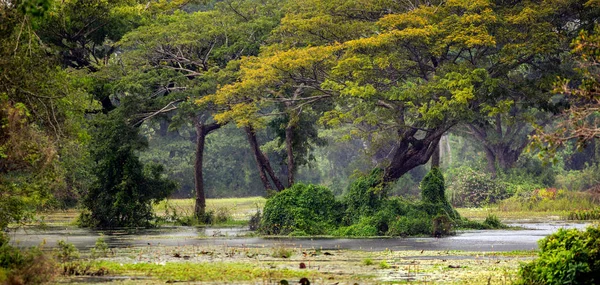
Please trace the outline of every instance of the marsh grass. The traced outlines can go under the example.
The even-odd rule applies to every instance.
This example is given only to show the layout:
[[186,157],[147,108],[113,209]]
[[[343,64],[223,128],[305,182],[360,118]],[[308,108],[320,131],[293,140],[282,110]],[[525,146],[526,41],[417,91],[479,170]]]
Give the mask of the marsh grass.
[[81,267],[88,268],[88,272],[96,272],[101,271],[106,272],[111,275],[132,276],[146,276],[161,280],[165,280],[173,282],[224,282],[247,281],[263,280],[273,278],[299,278],[307,276],[320,276],[319,272],[302,270],[302,271],[285,268],[267,268],[257,263],[241,262],[205,262],[201,263],[187,262],[147,263],[122,263],[104,260],[102,261],[94,261],[82,262]]
[[[247,225],[252,215],[254,215],[258,209],[262,209],[266,201],[264,197],[247,197],[245,198],[231,198],[207,199],[207,207],[206,212],[211,218],[207,221],[211,224],[221,226],[240,226]],[[162,201],[154,206],[154,212],[163,222],[184,225],[195,225],[202,224],[194,219],[193,215],[195,199],[171,199]]]
[[586,193],[567,192],[561,197],[557,197],[553,199],[549,198],[531,198],[525,199],[517,197],[513,197],[502,201],[498,203],[498,210],[505,212],[517,212],[521,211],[526,212],[559,212],[581,210],[590,210],[599,206],[599,204],[594,202],[591,196]]

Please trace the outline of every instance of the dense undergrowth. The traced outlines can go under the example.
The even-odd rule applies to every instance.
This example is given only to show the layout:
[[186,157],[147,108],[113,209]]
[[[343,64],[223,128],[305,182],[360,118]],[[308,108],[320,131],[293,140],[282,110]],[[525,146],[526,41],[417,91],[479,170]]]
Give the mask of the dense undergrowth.
[[540,250],[538,259],[526,264],[522,265],[519,274],[521,278],[516,284],[529,285],[578,284],[598,284],[600,281],[600,226],[589,227],[586,231],[580,231],[576,229],[561,229],[557,232],[539,241]]
[[259,229],[260,233],[270,235],[291,235],[295,236],[322,235],[363,237],[370,236],[404,236],[425,235],[440,236],[453,234],[457,227],[477,228],[478,229],[503,227],[497,218],[490,217],[483,223],[465,220],[455,211],[445,197],[444,179],[439,169],[434,168],[426,175],[421,183],[422,199],[418,201],[410,201],[397,197],[388,197],[387,192],[388,186],[382,182],[382,171],[377,169],[370,174],[359,178],[350,185],[346,195],[337,201],[332,192],[326,187],[298,183],[267,200]]
[[38,284],[47,282],[53,278],[56,274],[56,263],[54,259],[37,247],[25,250],[19,249],[10,245],[5,234],[0,233],[0,284]]

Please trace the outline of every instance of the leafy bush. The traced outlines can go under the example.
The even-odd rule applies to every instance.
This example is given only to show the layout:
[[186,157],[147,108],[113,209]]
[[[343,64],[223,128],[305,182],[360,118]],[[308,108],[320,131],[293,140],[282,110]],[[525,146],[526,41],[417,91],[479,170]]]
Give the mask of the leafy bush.
[[5,284],[38,284],[50,281],[57,274],[57,268],[54,260],[37,247],[23,250],[13,247],[8,244],[8,239],[0,232],[0,283]]
[[54,250],[54,254],[59,261],[64,263],[65,262],[73,261],[74,260],[79,258],[80,254],[78,250],[72,243],[68,243],[63,240],[58,240],[57,244],[57,248]]
[[581,231],[574,229],[565,230],[561,229],[557,232],[543,239],[539,242],[540,250],[538,259],[530,263],[521,266],[519,273],[521,278],[516,284],[597,284],[600,280],[600,227],[590,227],[585,231]]
[[369,216],[374,214],[381,206],[387,196],[383,182],[383,170],[376,168],[369,175],[357,178],[350,186],[347,193],[343,200],[343,202],[346,207],[346,213],[344,218],[344,222],[349,225],[358,222],[362,216]]
[[470,168],[461,167],[454,173],[452,181],[451,180],[448,187],[452,195],[452,204],[461,207],[477,207],[491,203],[495,203],[510,196],[503,185],[492,179],[490,175]]
[[562,189],[568,189],[574,191],[583,191],[588,189],[598,184],[598,177],[600,177],[600,165],[597,163],[590,165],[581,170],[575,170],[565,171],[561,173],[556,176],[556,186]]
[[438,167],[433,167],[430,171],[424,178],[421,183],[422,202],[435,204],[442,203],[447,203],[445,195],[445,190],[444,179]]
[[338,223],[340,219],[339,215],[342,211],[342,205],[336,201],[334,195],[330,190],[323,186],[309,185],[298,183],[291,187],[278,193],[267,201],[264,208],[263,217],[259,231],[264,234],[275,235],[286,235],[298,230],[310,235],[315,235],[324,234]]
[[98,257],[106,257],[109,255],[110,251],[108,245],[105,241],[104,238],[101,237],[97,239],[97,240],[94,247],[91,250],[91,255],[93,258]]
[[399,218],[391,224],[391,226],[388,232],[389,236],[403,236],[426,235],[430,235],[432,232],[432,218],[428,216],[420,217],[413,216],[411,217],[404,216]]
[[325,187],[310,185],[298,184],[277,194],[268,200],[265,206],[259,230],[262,234],[275,235],[311,235],[330,234],[338,236],[368,236],[389,235],[393,236],[434,235],[438,236],[452,234],[454,226],[460,219],[459,215],[446,200],[444,193],[444,182],[443,177],[438,169],[434,169],[423,179],[422,186],[424,201],[415,203],[397,197],[391,198],[385,196],[386,191],[381,179],[381,170],[374,170],[370,175],[357,179],[349,188],[348,193],[344,198],[342,203],[336,202],[332,193]]
[[345,227],[339,228],[333,235],[340,236],[366,237],[378,236],[379,234],[377,227],[373,225],[375,218],[362,217],[358,223]]

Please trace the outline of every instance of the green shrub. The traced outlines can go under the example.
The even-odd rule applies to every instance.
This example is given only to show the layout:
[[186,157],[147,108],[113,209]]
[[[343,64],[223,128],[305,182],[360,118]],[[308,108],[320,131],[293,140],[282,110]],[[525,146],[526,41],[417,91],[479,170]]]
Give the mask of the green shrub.
[[438,167],[433,167],[423,179],[420,186],[421,187],[422,201],[426,203],[438,204],[439,203],[446,203],[445,190],[445,184],[443,176],[440,171]]
[[273,235],[286,235],[298,230],[306,233],[310,235],[316,235],[323,234],[334,228],[339,222],[342,209],[341,204],[336,201],[334,195],[330,190],[323,186],[309,185],[298,183],[291,187],[276,194],[266,202],[260,228],[259,231],[264,234]]
[[508,226],[504,224],[500,221],[496,215],[489,214],[483,222],[464,219],[457,221],[456,225],[464,229],[476,229],[480,230],[487,229],[501,229],[508,228]]
[[600,164],[597,163],[590,165],[581,170],[575,170],[565,171],[556,176],[556,186],[562,189],[568,189],[574,191],[583,191],[595,186],[598,185],[598,177],[600,177]]
[[359,222],[349,226],[339,228],[333,235],[341,236],[364,237],[369,237],[376,236],[380,235],[377,228],[374,224],[375,218],[362,217]]
[[55,248],[54,253],[57,259],[61,262],[67,262],[72,261],[79,258],[80,254],[78,250],[72,243],[68,243],[63,240],[59,240],[57,243],[57,248]]
[[386,199],[387,196],[383,182],[383,171],[380,169],[375,169],[367,176],[360,177],[350,184],[347,194],[344,198],[343,202],[346,207],[346,213],[343,221],[348,225],[355,223],[363,216],[369,216],[374,214],[381,206]]
[[502,184],[495,180],[488,174],[465,167],[462,167],[456,170],[449,184],[449,190],[452,194],[452,204],[459,207],[479,207],[491,203],[495,203],[510,196],[506,189]]
[[54,260],[41,250],[35,247],[25,250],[21,250],[10,245],[6,237],[0,232],[0,283],[5,284],[40,284],[50,281],[56,275],[57,269]]
[[438,214],[437,216],[433,218],[432,223],[432,235],[436,237],[446,236],[447,235],[451,235],[453,232],[454,224],[453,220],[448,217],[447,215],[443,214]]
[[108,245],[105,241],[104,238],[101,237],[97,239],[97,240],[94,247],[91,250],[91,255],[93,258],[98,257],[106,257],[109,255],[110,251]]
[[530,263],[521,266],[519,273],[521,278],[516,284],[598,284],[600,281],[600,227],[590,227],[585,231],[581,231],[574,229],[560,229],[555,233],[543,239],[539,242],[540,250],[538,259]]
[[393,236],[403,236],[426,235],[431,235],[432,231],[432,220],[429,216],[421,217],[414,216],[410,217],[403,216],[399,218],[391,224],[391,226],[388,232],[388,235]]
[[483,223],[487,228],[492,229],[506,228],[507,226],[502,223],[496,215],[490,214],[486,217],[486,218]]

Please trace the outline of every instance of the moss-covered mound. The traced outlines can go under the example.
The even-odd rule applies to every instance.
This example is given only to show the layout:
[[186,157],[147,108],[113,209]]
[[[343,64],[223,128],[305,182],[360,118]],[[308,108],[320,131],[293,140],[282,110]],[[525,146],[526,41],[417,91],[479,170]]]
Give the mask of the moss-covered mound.
[[321,186],[298,183],[292,187],[276,194],[266,202],[259,232],[269,235],[318,235],[325,234],[338,223],[343,209],[341,203],[337,202],[333,194],[328,188]]
[[264,209],[264,213],[259,232],[268,235],[326,235],[359,237],[372,236],[405,236],[424,235],[441,236],[453,234],[455,227],[473,224],[465,222],[447,201],[444,192],[444,179],[439,169],[434,168],[426,175],[421,184],[422,196],[422,201],[408,201],[401,198],[387,196],[387,186],[383,182],[383,173],[379,168],[367,175],[359,178],[349,186],[347,193],[341,200],[337,202],[331,191],[325,187],[312,185],[298,184],[277,194],[268,200]]

